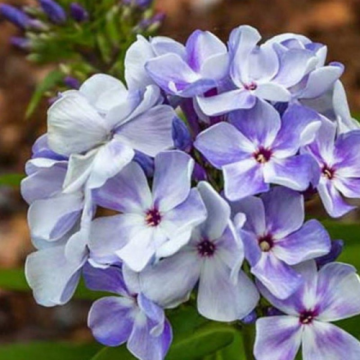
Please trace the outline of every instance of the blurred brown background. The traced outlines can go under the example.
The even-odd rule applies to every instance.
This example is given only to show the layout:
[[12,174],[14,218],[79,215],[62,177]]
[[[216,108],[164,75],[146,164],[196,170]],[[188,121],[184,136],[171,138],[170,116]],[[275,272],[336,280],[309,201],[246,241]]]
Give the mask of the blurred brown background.
[[[183,42],[197,28],[210,30],[226,41],[231,30],[241,24],[247,24],[257,27],[265,39],[282,32],[302,33],[313,40],[327,44],[329,49],[328,61],[338,61],[344,63],[346,70],[343,80],[347,89],[351,107],[354,113],[360,113],[360,0],[158,0],[157,5],[158,9],[167,12],[167,19],[160,33]],[[9,37],[17,34],[16,28],[0,18],[0,174],[10,172],[22,172],[26,161],[30,155],[30,148],[35,139],[45,131],[47,104],[45,100],[32,119],[24,120],[25,110],[34,88],[47,72],[47,68],[36,68],[25,60],[25,54],[9,45]],[[30,294],[13,294],[0,290],[0,344],[17,341],[61,338],[68,339],[90,339],[91,337],[85,326],[86,315],[89,304],[76,301],[58,309],[44,309],[36,306]],[[18,268],[22,266],[27,253],[32,251],[26,223],[26,207],[16,190],[0,188],[0,268]],[[32,1],[2,1],[7,4],[21,5]]]

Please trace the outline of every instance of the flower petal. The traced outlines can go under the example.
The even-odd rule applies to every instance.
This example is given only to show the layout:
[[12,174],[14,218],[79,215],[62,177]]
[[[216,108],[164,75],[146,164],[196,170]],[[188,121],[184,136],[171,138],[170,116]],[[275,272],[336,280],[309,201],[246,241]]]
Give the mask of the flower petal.
[[251,273],[255,275],[268,290],[275,296],[280,299],[285,299],[292,295],[297,290],[301,284],[301,276],[289,266],[280,260],[272,253],[268,252],[269,253],[263,253],[259,261],[255,266],[251,268]]
[[227,123],[223,122],[215,125],[199,134],[194,144],[194,145],[207,159],[211,164],[217,168],[220,168],[224,165],[230,164],[241,160],[245,157],[249,157],[248,153],[254,152],[256,149],[249,139],[244,136],[233,126]]
[[83,195],[80,193],[73,193],[75,194],[61,195],[57,197],[35,201],[30,207],[28,214],[28,221],[30,228],[32,237],[49,241],[54,241],[58,240],[71,230],[80,217],[83,206]]
[[231,201],[239,200],[247,197],[253,195],[268,191],[270,187],[264,182],[263,175],[263,167],[252,158],[251,159],[247,159],[231,164],[222,167],[225,185],[224,191],[226,197]]
[[281,126],[281,121],[279,113],[275,110],[273,106],[262,100],[257,100],[255,106],[248,110],[237,111],[230,115],[230,122],[248,139],[254,144],[256,151],[259,146],[266,148],[270,147],[274,141]]
[[87,184],[90,189],[94,189],[102,187],[108,179],[110,179],[120,172],[127,164],[129,164],[134,157],[135,153],[133,149],[128,146],[123,144],[116,139],[114,139],[108,143],[100,148],[94,159],[90,175]]
[[119,80],[111,76],[104,74],[96,74],[91,77],[83,83],[79,90],[81,94],[83,94],[93,106],[94,106],[101,112],[106,112],[115,106],[119,104],[124,97],[127,97],[128,92],[124,84]]
[[280,159],[273,157],[264,169],[264,178],[266,182],[283,186],[296,191],[305,191],[309,186],[315,176],[314,169],[314,162],[312,157],[308,154],[302,154],[283,159]]
[[208,238],[210,240],[214,240],[218,238],[222,235],[224,231],[227,226],[230,219],[230,208],[228,204],[212,187],[209,183],[203,181],[198,184],[198,190],[205,205],[207,212],[207,218],[205,222],[201,225],[202,231]]
[[256,338],[254,348],[254,353],[257,360],[268,360],[270,355],[272,360],[293,360],[300,347],[301,341],[301,327],[298,318],[287,316],[274,316],[272,317],[262,318],[256,321]]
[[137,117],[129,121],[117,128],[116,132],[115,139],[138,151],[150,156],[155,156],[161,151],[168,149],[174,146],[172,135],[172,123],[176,115],[172,108],[166,105],[159,105],[141,114]]
[[77,92],[73,91],[69,93],[65,94],[51,106],[48,112],[48,140],[50,148],[57,153],[63,155],[70,155],[74,153],[82,153],[91,149],[99,145],[106,140],[109,131],[107,128],[104,120],[90,104],[84,96]]
[[331,217],[337,218],[342,216],[356,208],[356,206],[348,205],[344,200],[339,192],[336,188],[331,180],[325,180],[323,176],[317,188],[321,199],[326,210]]
[[143,215],[145,211],[151,207],[152,197],[148,184],[146,176],[139,165],[133,162],[126,166],[125,166],[121,172],[113,178],[109,179],[103,187],[94,191],[93,196],[94,202],[103,207],[125,213],[135,213]]
[[98,218],[92,221],[89,242],[89,248],[91,252],[90,257],[101,264],[115,263],[119,260],[116,252],[124,247],[130,242],[139,239],[144,232],[148,232],[145,222],[144,217],[137,214],[123,214],[119,215]]
[[302,351],[304,360],[320,360],[341,359],[356,360],[360,358],[360,342],[348,333],[334,325],[317,321],[314,321],[312,325],[304,327],[302,338],[303,338],[303,344]]
[[264,204],[267,228],[268,232],[277,239],[280,239],[299,229],[304,221],[304,201],[303,196],[291,190],[281,187],[276,187],[267,193],[263,194],[261,198]]
[[66,259],[63,245],[54,247],[36,251],[28,256],[25,265],[25,273],[27,281],[33,291],[34,298],[38,304],[46,307],[50,307],[67,303],[73,295],[75,291],[80,278],[80,270],[86,260],[85,258],[81,263],[70,262]]
[[107,346],[118,346],[126,342],[129,338],[133,328],[134,320],[132,316],[132,312],[134,307],[134,301],[131,299],[112,296],[113,297],[107,297],[97,300],[91,307],[88,318],[88,325],[97,341]]
[[319,308],[319,318],[323,321],[331,322],[354,316],[360,314],[360,305],[359,301],[360,291],[360,281],[355,268],[349,265],[340,263],[329,263],[320,270],[318,275],[317,292]]
[[198,310],[200,314],[212,320],[219,321],[234,321],[242,318],[249,314],[255,307],[259,298],[258,293],[254,285],[243,272],[239,272],[238,278],[235,284],[231,279],[230,272],[226,264],[219,259],[215,257],[204,261],[201,271],[198,295]]
[[165,151],[156,156],[155,161],[155,171],[153,183],[153,188],[154,204],[159,207],[161,212],[165,212],[172,209],[183,202],[188,197],[190,190],[191,177],[194,165],[194,161],[190,156],[183,152],[179,151]]
[[273,249],[273,251],[279,259],[290,265],[294,265],[307,260],[313,259],[328,254],[331,248],[331,241],[329,235],[321,223],[316,220],[310,220],[303,225],[299,230],[288,235],[284,238],[277,241]]

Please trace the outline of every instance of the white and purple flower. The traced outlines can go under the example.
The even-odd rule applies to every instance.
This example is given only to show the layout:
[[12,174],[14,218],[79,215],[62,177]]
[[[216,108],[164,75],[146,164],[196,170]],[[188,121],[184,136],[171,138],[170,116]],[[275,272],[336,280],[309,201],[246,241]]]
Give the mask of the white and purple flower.
[[302,359],[307,360],[318,360],[341,359],[356,360],[360,358],[360,342],[352,336],[330,322],[348,318],[360,314],[360,283],[359,278],[354,267],[340,263],[330,263],[326,265],[317,272],[315,261],[309,261],[296,266],[296,271],[300,273],[305,280],[304,284],[289,298],[285,300],[279,300],[269,293],[266,289],[262,289],[262,293],[271,304],[284,313],[284,315],[261,318],[257,320],[256,327],[257,332],[254,351],[255,356],[257,360],[293,360],[302,345]]

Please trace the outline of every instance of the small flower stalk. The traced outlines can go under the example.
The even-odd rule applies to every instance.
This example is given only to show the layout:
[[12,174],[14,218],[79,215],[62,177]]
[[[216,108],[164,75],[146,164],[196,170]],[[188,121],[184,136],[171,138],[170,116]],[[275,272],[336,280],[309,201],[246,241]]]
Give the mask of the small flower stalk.
[[[125,54],[124,81],[100,72],[81,83],[69,75],[65,80],[71,90],[61,92],[48,111],[48,131],[34,143],[32,156],[26,165],[27,176],[22,183],[22,195],[29,205],[28,221],[35,250],[26,260],[26,276],[37,303],[48,307],[65,304],[71,299],[82,277],[89,289],[110,293],[94,303],[89,313],[88,324],[96,339],[107,347],[124,345],[139,360],[164,360],[171,348],[176,329],[172,327],[171,313],[178,307],[193,306],[207,322],[222,322],[237,329],[255,324],[256,338],[252,351],[256,360],[294,360],[301,347],[303,360],[360,360],[360,342],[332,322],[360,314],[360,281],[354,267],[336,261],[347,241],[331,238],[324,224],[313,218],[306,205],[309,198],[318,198],[330,217],[337,218],[354,210],[346,198],[360,199],[360,126],[350,115],[344,89],[340,81],[345,66],[338,63],[326,63],[326,47],[300,35],[283,34],[262,42],[257,30],[249,26],[240,26],[232,32],[227,44],[208,31],[195,31],[184,45],[170,38],[137,36]],[[70,21],[83,24],[91,22],[92,11],[75,2],[66,18],[53,1],[43,1],[45,14],[59,27]],[[123,2],[129,8],[148,7],[150,2]]]

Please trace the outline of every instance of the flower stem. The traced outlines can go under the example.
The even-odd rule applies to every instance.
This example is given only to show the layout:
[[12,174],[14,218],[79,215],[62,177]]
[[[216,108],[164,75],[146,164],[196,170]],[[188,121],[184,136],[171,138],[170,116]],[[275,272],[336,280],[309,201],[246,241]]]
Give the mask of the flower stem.
[[255,360],[255,358],[253,354],[254,345],[255,341],[255,326],[253,325],[247,325],[242,328],[243,341],[244,351],[246,355],[246,360]]

